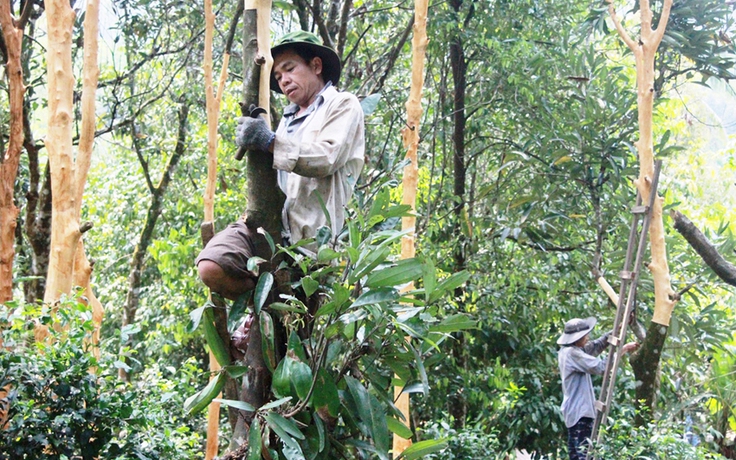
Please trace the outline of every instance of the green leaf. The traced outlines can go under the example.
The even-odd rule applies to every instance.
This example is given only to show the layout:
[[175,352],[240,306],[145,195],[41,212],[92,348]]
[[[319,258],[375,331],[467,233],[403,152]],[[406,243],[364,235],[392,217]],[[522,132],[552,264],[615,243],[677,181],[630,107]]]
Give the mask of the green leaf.
[[364,115],[367,116],[371,115],[375,110],[381,98],[380,93],[376,93],[369,95],[364,98],[359,102],[363,110]]
[[321,452],[324,451],[326,439],[325,433],[325,429],[324,424],[322,420],[316,412],[313,412],[312,414],[313,416],[314,424],[316,427],[318,432],[319,450],[317,451]]
[[464,330],[477,328],[477,321],[463,314],[455,314],[445,318],[438,324],[430,326],[429,330],[433,332],[450,333],[456,332]]
[[256,275],[260,274],[259,273],[259,265],[264,262],[266,262],[266,260],[260,257],[256,256],[251,256],[253,257],[248,258],[246,265],[247,270],[254,273]]
[[299,303],[289,304],[281,302],[274,302],[269,305],[269,309],[274,310],[281,311],[285,311],[299,313],[303,313],[301,314],[307,313],[306,307],[302,304]]
[[327,369],[319,368],[317,372],[317,379],[313,393],[311,397],[311,403],[314,408],[318,408],[327,407],[329,414],[333,417],[337,417],[339,413],[340,401],[337,387],[333,377]]
[[232,305],[228,314],[228,331],[233,332],[240,323],[240,321],[247,310],[247,302],[251,297],[253,292],[254,291],[250,290],[245,293],[240,295]]
[[430,302],[436,301],[448,291],[452,291],[466,282],[470,277],[470,273],[464,270],[460,272],[454,273],[445,279],[437,285],[436,289],[430,297]]
[[339,257],[340,257],[341,253],[334,250],[326,246],[322,246],[318,251],[317,257],[317,261],[321,263],[326,263],[331,261]]
[[315,237],[318,247],[327,244],[330,240],[332,236],[332,232],[330,228],[326,226],[321,226],[317,231],[316,237]]
[[427,440],[418,442],[407,448],[398,458],[400,460],[412,460],[422,458],[432,453],[438,452],[447,446],[447,439],[440,439],[438,440]]
[[190,414],[195,414],[202,410],[215,398],[219,395],[226,381],[226,374],[221,372],[216,377],[212,378],[204,388],[187,399],[184,404],[184,409]]
[[186,330],[191,333],[195,331],[199,325],[203,314],[205,309],[212,305],[209,301],[205,305],[189,312],[190,322]]
[[304,347],[300,338],[296,331],[292,331],[289,337],[287,347],[300,361],[304,362],[308,361]]
[[416,280],[421,277],[425,270],[424,263],[417,258],[403,259],[391,267],[372,272],[368,276],[365,285],[372,288],[395,286],[402,285]]
[[294,398],[290,397],[287,397],[276,400],[264,405],[258,409],[259,412],[266,411],[276,407],[278,407],[292,400]]
[[276,365],[275,332],[273,321],[270,314],[266,311],[261,311],[259,315],[259,320],[261,336],[261,343],[264,361],[270,373],[273,372]]
[[276,250],[276,248],[273,240],[271,236],[268,232],[266,232],[264,228],[260,227],[257,230],[258,233],[264,236],[270,248],[272,254],[275,254]]
[[223,370],[227,372],[230,377],[236,379],[246,374],[249,368],[248,366],[230,365],[223,368]]
[[392,417],[388,416],[386,417],[387,425],[389,430],[398,436],[405,439],[410,439],[413,435],[412,430],[400,421]]
[[432,260],[426,258],[424,265],[423,282],[425,294],[425,300],[429,300],[436,287],[436,269]]
[[302,287],[307,297],[311,296],[315,292],[319,289],[319,282],[310,277],[304,277],[301,281]]
[[300,444],[295,439],[305,439],[303,434],[292,420],[287,419],[280,415],[274,412],[269,412],[264,415],[264,419],[275,433],[277,434],[284,444],[301,453],[302,452]]
[[262,435],[261,431],[260,422],[256,416],[253,421],[250,428],[249,439],[248,460],[262,460]]
[[380,288],[367,291],[360,295],[352,305],[352,308],[367,305],[376,304],[382,302],[391,302],[396,301],[399,297],[399,292],[392,288]]
[[367,391],[359,381],[350,376],[346,376],[345,379],[351,394],[356,402],[359,417],[363,422],[364,434],[372,439],[379,454],[383,452],[389,452],[390,437],[386,420],[386,416],[385,409],[377,399]]
[[273,284],[273,274],[266,272],[268,273],[264,273],[259,277],[258,282],[254,291],[254,310],[256,314],[260,313],[261,308],[264,306],[267,300],[270,293],[271,288]]
[[255,412],[256,409],[250,404],[246,402],[237,400],[219,399],[214,399],[213,402],[218,402],[223,405],[235,408],[241,410],[251,412]]

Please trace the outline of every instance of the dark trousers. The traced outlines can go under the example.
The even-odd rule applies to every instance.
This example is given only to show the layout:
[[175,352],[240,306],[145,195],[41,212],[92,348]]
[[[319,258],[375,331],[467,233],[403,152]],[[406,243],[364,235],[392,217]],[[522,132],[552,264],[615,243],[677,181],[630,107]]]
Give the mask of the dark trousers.
[[589,440],[592,434],[593,423],[593,419],[588,417],[583,417],[573,426],[568,429],[568,448],[570,460],[586,460],[587,449],[590,445]]

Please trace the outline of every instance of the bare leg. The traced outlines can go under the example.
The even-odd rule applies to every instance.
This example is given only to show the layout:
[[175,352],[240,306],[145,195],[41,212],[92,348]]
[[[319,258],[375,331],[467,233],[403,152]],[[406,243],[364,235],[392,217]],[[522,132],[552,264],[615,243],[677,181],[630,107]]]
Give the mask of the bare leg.
[[231,300],[235,300],[242,294],[255,288],[255,280],[249,277],[237,278],[231,276],[226,273],[219,264],[209,260],[201,260],[197,266],[200,278],[211,290],[218,293],[224,297]]

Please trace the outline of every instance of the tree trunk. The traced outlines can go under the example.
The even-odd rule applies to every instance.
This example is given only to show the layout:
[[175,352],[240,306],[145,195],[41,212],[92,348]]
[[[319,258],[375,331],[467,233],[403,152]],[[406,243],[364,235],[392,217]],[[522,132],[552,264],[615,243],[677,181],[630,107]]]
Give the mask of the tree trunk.
[[[453,162],[454,196],[454,234],[457,239],[453,254],[455,271],[461,271],[466,267],[465,240],[463,225],[466,215],[465,187],[466,173],[464,141],[466,120],[465,115],[465,105],[467,66],[464,54],[464,46],[459,33],[460,23],[458,29],[450,42],[449,48],[454,87],[454,108],[453,115],[454,127],[452,136],[454,149]],[[467,402],[461,387],[456,391],[452,392],[448,400],[450,413],[454,419],[454,428],[463,429],[467,412]],[[457,367],[465,370],[467,366],[466,359],[465,334],[457,333],[453,344],[452,351]],[[451,4],[455,12],[459,14],[462,4],[462,0],[453,0]],[[461,298],[463,294],[463,288],[459,287],[455,293],[456,298]]]
[[[181,102],[179,107],[178,118],[179,123],[176,146],[168,161],[158,185],[151,190],[152,198],[140,236],[132,257],[130,270],[128,278],[128,289],[123,314],[122,327],[135,324],[141,285],[142,273],[145,267],[145,259],[155,231],[157,221],[161,214],[165,195],[174,172],[186,148],[186,131],[189,109],[186,102]],[[119,368],[119,378],[124,381],[129,382],[131,377],[125,369]],[[125,355],[122,349],[133,346],[133,341],[130,335],[128,340],[121,345],[121,356]],[[144,163],[142,166],[144,170],[148,167]]]
[[14,238],[19,211],[14,202],[14,186],[24,139],[23,122],[23,108],[25,88],[23,82],[23,75],[21,63],[23,28],[17,27],[11,11],[11,2],[0,2],[0,24],[6,51],[6,73],[8,80],[10,126],[8,144],[0,163],[0,303],[12,300],[14,248]]
[[[636,59],[639,138],[635,143],[639,155],[640,167],[640,174],[635,183],[642,197],[642,202],[649,203],[654,165],[652,115],[655,92],[654,85],[654,57],[667,25],[673,0],[665,0],[657,29],[652,28],[652,13],[649,0],[640,0],[641,36],[636,42],[625,31],[615,11],[613,4],[609,4],[609,13],[620,36],[632,51]],[[643,400],[651,416],[653,412],[657,389],[657,377],[661,353],[675,301],[675,294],[671,287],[664,235],[664,228],[662,216],[662,199],[658,196],[651,211],[650,236],[652,260],[648,267],[652,274],[654,284],[655,306],[654,313],[648,334],[635,360],[634,372],[637,380],[646,383],[637,390],[637,400]]]
[[[419,141],[419,132],[422,113],[421,99],[424,80],[424,67],[426,50],[428,42],[426,28],[428,4],[427,0],[415,0],[415,6],[414,33],[412,41],[412,80],[410,94],[406,103],[407,117],[407,125],[402,130],[403,147],[408,150],[406,156],[409,162],[404,169],[402,204],[411,206],[411,214],[402,218],[402,230],[408,232],[402,237],[401,252],[401,259],[409,259],[415,257],[416,207],[416,199],[418,179],[418,166],[417,153]],[[395,386],[394,391],[394,397],[397,407],[403,415],[406,424],[410,426],[410,405],[409,394],[403,392],[403,387]],[[392,452],[395,458],[411,445],[411,441],[394,434]],[[415,289],[412,282],[402,290],[406,292]]]
[[649,409],[650,413],[645,413],[637,412],[637,416],[636,421],[637,425],[643,425],[652,418],[659,384],[659,371],[660,361],[664,344],[668,334],[668,327],[651,321],[647,331],[646,339],[641,345],[637,352],[632,355],[630,359],[633,371],[636,377],[637,384],[635,392],[637,402],[643,407]]

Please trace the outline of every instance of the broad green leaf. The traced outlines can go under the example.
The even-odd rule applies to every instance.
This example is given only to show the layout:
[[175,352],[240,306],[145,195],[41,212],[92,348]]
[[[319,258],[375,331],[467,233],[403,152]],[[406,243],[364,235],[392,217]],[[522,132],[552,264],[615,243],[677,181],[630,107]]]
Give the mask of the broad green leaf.
[[249,368],[248,366],[230,365],[223,368],[223,370],[227,372],[230,377],[236,379],[246,374]]
[[293,421],[289,420],[274,412],[268,412],[264,415],[264,419],[272,430],[274,431],[284,444],[289,446],[299,452],[302,452],[301,447],[296,439],[304,439],[304,436]]
[[314,423],[316,427],[318,432],[319,448],[319,452],[324,451],[326,439],[325,433],[325,429],[324,424],[322,420],[316,412],[312,412]]
[[256,409],[250,404],[246,402],[237,400],[219,399],[214,399],[213,402],[218,402],[223,405],[235,408],[244,411],[255,412]]
[[291,379],[291,368],[288,362],[290,358],[286,357],[280,361],[272,376],[272,390],[276,397],[281,398],[289,396],[296,396],[292,394]]
[[398,458],[400,460],[413,460],[422,458],[432,453],[438,452],[447,446],[447,439],[440,439],[438,440],[427,440],[418,442],[407,448]]
[[362,108],[365,116],[371,115],[375,110],[381,98],[380,93],[374,93],[363,98],[360,102]]
[[473,329],[477,327],[477,321],[463,314],[456,314],[444,318],[439,324],[431,325],[428,330],[435,332],[451,333],[469,329]]
[[197,329],[201,321],[201,319],[205,309],[212,305],[209,301],[205,305],[189,312],[190,322],[187,328],[188,332],[192,333]]
[[424,266],[423,262],[415,258],[400,260],[394,266],[373,272],[368,275],[365,285],[372,288],[395,286],[399,286],[416,280],[421,277],[424,271]]
[[394,288],[380,288],[378,289],[374,289],[367,291],[360,295],[352,305],[353,308],[356,307],[384,302],[388,302],[397,301],[399,294]]
[[312,407],[318,408],[327,407],[329,414],[333,417],[337,417],[339,413],[340,400],[337,388],[333,377],[327,369],[320,368],[317,373],[317,380],[311,398]]
[[317,246],[319,247],[324,245],[328,243],[332,236],[332,232],[330,228],[326,226],[321,226],[317,231],[316,237]]
[[266,411],[276,407],[278,407],[292,400],[294,398],[290,397],[286,397],[271,402],[262,406],[257,410],[260,412]]
[[218,396],[226,381],[226,377],[225,373],[218,373],[218,375],[210,380],[206,386],[200,391],[189,397],[184,404],[184,409],[190,414],[194,414],[204,409],[212,400]]
[[405,439],[410,439],[413,435],[412,430],[400,421],[392,417],[387,416],[387,425],[390,431],[399,436]]
[[259,314],[261,309],[265,304],[267,300],[270,293],[271,288],[273,284],[273,274],[266,272],[268,273],[264,273],[259,277],[258,282],[254,291],[254,308],[255,314]]
[[259,265],[264,262],[266,262],[266,260],[262,258],[257,256],[253,256],[248,259],[246,265],[247,270],[254,273],[256,275],[260,274],[259,273]]
[[319,289],[319,282],[310,277],[304,277],[301,281],[302,287],[308,298],[310,296]]
[[454,273],[442,281],[438,284],[434,293],[430,297],[430,302],[435,301],[442,296],[447,292],[455,289],[465,283],[470,277],[470,273],[464,270],[460,272]]
[[238,327],[243,316],[247,310],[247,303],[250,299],[254,291],[250,290],[245,293],[239,296],[236,300],[232,305],[228,313],[228,329],[231,333]]
[[262,436],[259,418],[255,417],[252,424],[250,428],[249,439],[248,460],[262,460]]
[[386,422],[386,414],[384,408],[376,398],[368,392],[359,381],[350,376],[346,376],[345,379],[351,394],[355,401],[359,417],[363,423],[364,434],[372,439],[378,452],[387,452],[389,448],[389,440],[390,436]]
[[352,284],[356,282],[371,271],[385,260],[390,255],[390,248],[386,246],[382,247],[379,246],[368,253],[369,254],[362,253],[354,269],[348,278],[348,282]]
[[307,358],[302,341],[296,331],[292,331],[289,337],[288,342],[288,350],[294,353],[297,358],[303,362],[308,362]]
[[307,312],[306,308],[300,303],[289,304],[281,302],[272,302],[268,308],[272,310],[282,311],[286,311],[298,313],[302,313],[302,314]]
[[425,299],[429,300],[436,287],[436,269],[434,265],[433,261],[427,258],[425,260],[423,277],[422,277],[425,295]]
[[340,257],[340,253],[326,246],[322,246],[319,250],[317,256],[317,261],[321,263],[326,263],[331,261]]
[[275,331],[273,321],[270,314],[265,310],[260,312],[259,318],[261,337],[261,343],[264,361],[270,373],[273,372],[276,366]]
[[275,254],[276,250],[276,248],[273,240],[271,236],[268,232],[266,232],[264,228],[260,227],[257,230],[258,233],[264,236],[270,248],[272,254]]
[[305,399],[307,396],[312,384],[312,369],[305,363],[291,359],[291,372],[292,384],[294,385],[297,396],[301,399]]

